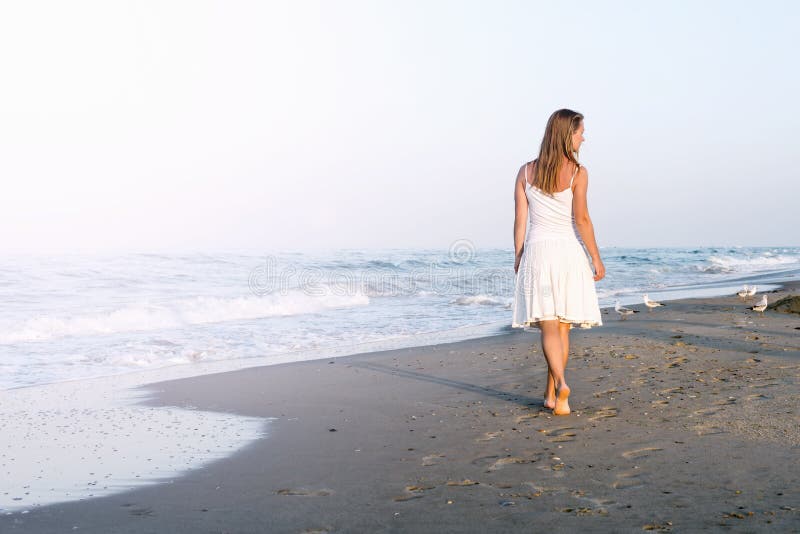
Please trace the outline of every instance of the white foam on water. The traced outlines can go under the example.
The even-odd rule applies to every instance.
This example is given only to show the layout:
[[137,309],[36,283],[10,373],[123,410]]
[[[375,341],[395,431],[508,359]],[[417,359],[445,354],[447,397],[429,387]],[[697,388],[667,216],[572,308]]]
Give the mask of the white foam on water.
[[791,266],[796,265],[798,261],[797,257],[786,255],[778,254],[768,251],[758,254],[738,256],[726,255],[712,255],[708,257],[709,264],[697,267],[701,272],[720,273],[729,273],[740,272],[744,274],[755,273],[767,270],[772,270],[783,265]]
[[370,298],[362,293],[347,295],[337,294],[332,288],[320,285],[315,294],[297,289],[261,296],[222,297],[198,296],[165,302],[143,302],[105,311],[75,315],[45,315],[28,318],[20,322],[0,325],[0,345],[30,341],[40,341],[69,336],[101,335],[122,332],[149,331],[183,327],[189,325],[209,324],[230,321],[305,314],[336,308],[367,306]]
[[480,295],[465,296],[460,297],[452,301],[453,304],[462,305],[493,305],[510,307],[512,299],[482,294],[478,294]]

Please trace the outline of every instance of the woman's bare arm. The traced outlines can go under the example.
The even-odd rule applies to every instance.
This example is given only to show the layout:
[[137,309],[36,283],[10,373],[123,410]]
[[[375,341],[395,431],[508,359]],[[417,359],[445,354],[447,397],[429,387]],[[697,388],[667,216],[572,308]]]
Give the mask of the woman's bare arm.
[[517,272],[523,250],[528,218],[528,202],[525,190],[525,164],[520,169],[516,178],[514,194],[515,202],[515,214],[513,236],[514,234],[515,264],[515,272]]
[[574,181],[573,198],[573,212],[577,229],[586,247],[591,259],[595,272],[594,280],[597,281],[604,277],[605,271],[596,242],[593,225],[588,210],[587,201],[588,179],[588,171],[582,165]]

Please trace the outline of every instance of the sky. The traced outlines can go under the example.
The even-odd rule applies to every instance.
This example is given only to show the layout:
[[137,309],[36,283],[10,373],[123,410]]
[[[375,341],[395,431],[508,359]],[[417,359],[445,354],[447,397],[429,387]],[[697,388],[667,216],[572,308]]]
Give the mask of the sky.
[[0,174],[5,189],[0,197],[0,252],[250,250],[310,250],[344,248],[444,248],[464,238],[481,247],[513,248],[514,182],[520,165],[535,158],[548,116],[564,106],[585,114],[585,141],[579,158],[589,171],[589,208],[599,246],[800,246],[800,144],[795,136],[800,125],[799,4],[795,2],[684,1],[666,2],[363,1],[151,1],[43,2],[35,1],[0,3]]

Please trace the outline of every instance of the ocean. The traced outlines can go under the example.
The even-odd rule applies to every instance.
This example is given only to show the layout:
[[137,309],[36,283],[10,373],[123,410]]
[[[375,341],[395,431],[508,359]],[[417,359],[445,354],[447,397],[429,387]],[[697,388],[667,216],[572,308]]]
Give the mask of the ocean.
[[[511,249],[478,249],[464,239],[443,250],[337,250],[326,252],[301,252],[80,255],[37,256],[21,255],[0,257],[0,390],[94,377],[113,376],[141,370],[223,361],[231,369],[472,338],[509,331],[514,277]],[[601,248],[608,276],[597,284],[601,306],[640,304],[644,292],[655,300],[732,294],[744,284],[758,284],[764,289],[777,282],[800,278],[800,247],[708,247],[700,248]]]

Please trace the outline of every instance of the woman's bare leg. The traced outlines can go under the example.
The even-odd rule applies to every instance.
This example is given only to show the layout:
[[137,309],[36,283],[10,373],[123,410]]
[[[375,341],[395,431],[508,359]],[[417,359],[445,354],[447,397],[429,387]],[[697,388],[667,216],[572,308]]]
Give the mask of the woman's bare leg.
[[552,376],[554,391],[554,414],[559,415],[567,415],[570,411],[568,403],[568,398],[570,390],[565,381],[564,374],[564,351],[562,345],[562,338],[558,320],[548,320],[546,321],[541,321],[542,346],[549,370],[548,374]]
[[[570,325],[567,323],[563,323],[559,322],[559,332],[562,346],[563,362],[563,368],[565,372],[568,359],[569,347],[569,339]],[[545,408],[552,409],[555,407],[555,385],[552,373],[550,371],[548,365],[548,374],[545,394],[544,397],[544,404]]]
[[544,396],[544,407],[548,409],[553,409],[555,406],[555,388],[553,378],[548,365],[548,371],[546,389]]

